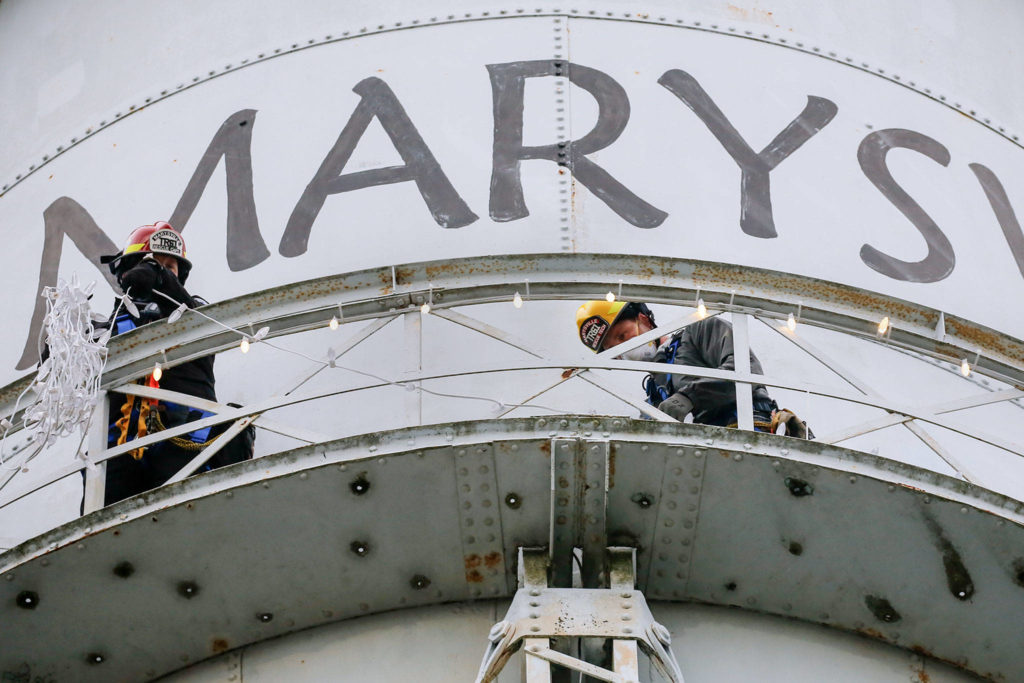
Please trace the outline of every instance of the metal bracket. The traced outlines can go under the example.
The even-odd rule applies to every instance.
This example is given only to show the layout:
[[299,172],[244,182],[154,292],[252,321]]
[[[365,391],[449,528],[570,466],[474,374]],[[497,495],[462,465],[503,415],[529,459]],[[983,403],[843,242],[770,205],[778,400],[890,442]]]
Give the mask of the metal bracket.
[[607,441],[596,441],[571,438],[554,438],[551,442],[551,507],[550,556],[552,571],[552,585],[560,587],[572,587],[573,547],[583,548],[582,576],[583,586],[590,588],[605,585],[606,570],[604,550],[607,544],[606,514],[610,447]]
[[[555,663],[602,680],[626,683],[638,681],[637,644],[644,650],[664,676],[673,683],[682,683],[683,679],[677,663],[669,647],[671,640],[667,629],[655,621],[642,592],[635,589],[635,548],[608,548],[610,588],[548,588],[547,583],[548,554],[543,550],[519,548],[520,586],[504,619],[493,626],[489,635],[489,644],[476,679],[476,683],[487,683],[494,680],[513,653],[525,646],[527,683],[550,679],[550,663]],[[614,672],[551,649],[549,639],[581,637],[613,638]]]

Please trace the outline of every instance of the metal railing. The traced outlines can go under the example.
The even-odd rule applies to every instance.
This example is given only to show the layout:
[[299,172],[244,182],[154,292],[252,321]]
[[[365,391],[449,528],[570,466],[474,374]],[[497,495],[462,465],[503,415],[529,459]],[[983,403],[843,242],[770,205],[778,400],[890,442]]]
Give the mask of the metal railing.
[[[925,426],[937,426],[1017,456],[1024,456],[1024,444],[1004,435],[986,433],[950,418],[951,413],[1024,398],[1021,389],[985,390],[959,399],[912,406],[886,398],[853,372],[785,324],[795,312],[800,324],[824,328],[956,365],[964,358],[974,358],[970,372],[1017,387],[1024,386],[1024,342],[968,321],[904,301],[799,276],[719,264],[648,257],[604,255],[538,255],[431,262],[349,273],[267,290],[203,308],[209,319],[188,316],[172,324],[157,322],[112,340],[103,390],[173,402],[211,412],[215,415],[107,449],[107,401],[102,396],[95,412],[87,457],[49,471],[42,481],[18,492],[0,491],[0,509],[79,471],[85,471],[85,513],[102,507],[106,461],[123,453],[212,425],[232,423],[222,437],[202,451],[167,483],[177,482],[195,472],[226,443],[249,424],[308,443],[324,442],[332,437],[269,418],[266,413],[289,406],[395,385],[431,393],[422,382],[504,372],[553,371],[553,380],[530,395],[491,399],[502,416],[567,382],[584,383],[652,419],[669,422],[674,419],[610,383],[594,371],[658,372],[736,382],[739,429],[753,429],[751,387],[757,384],[874,407],[887,414],[819,437],[822,442],[835,443],[896,425],[905,427],[967,482],[982,483],[969,464],[941,444]],[[625,300],[694,307],[699,299],[712,311],[731,316],[737,370],[616,360],[616,356],[700,319],[697,313],[686,315],[601,354],[552,357],[537,344],[457,310],[464,306],[512,301],[517,292],[525,301],[602,299],[609,292]],[[347,326],[362,320],[369,323],[323,360],[309,358],[309,368],[278,393],[237,408],[131,382],[148,374],[157,360],[165,368],[238,346],[240,335],[224,327],[245,331],[269,326],[268,340],[324,327],[334,317]],[[301,391],[304,384],[324,370],[336,368],[344,355],[401,317],[411,340],[422,333],[421,317],[431,315],[522,351],[535,359],[441,370],[422,370],[417,363],[397,380],[355,370],[369,379],[355,386]],[[843,379],[848,388],[812,383],[801,378],[751,374],[749,366],[750,325],[764,324]],[[0,390],[0,412],[16,423],[14,400],[29,378]],[[889,322],[883,334],[878,325],[883,316]]]

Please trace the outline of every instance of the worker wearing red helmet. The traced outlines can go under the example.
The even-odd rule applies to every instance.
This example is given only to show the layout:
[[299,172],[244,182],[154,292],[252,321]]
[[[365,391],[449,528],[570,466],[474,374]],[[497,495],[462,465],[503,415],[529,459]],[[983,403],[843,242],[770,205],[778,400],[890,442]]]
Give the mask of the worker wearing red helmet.
[[[112,334],[122,334],[142,325],[166,318],[182,304],[192,309],[208,302],[189,294],[183,285],[193,267],[186,255],[184,238],[166,221],[138,227],[131,232],[124,248],[116,254],[101,257],[101,262],[108,265],[122,289],[136,305],[138,317],[117,305],[114,314],[104,327],[112,328]],[[107,461],[105,504],[109,504],[161,485],[192,459],[210,441],[226,428],[225,424],[202,429],[115,457]],[[145,435],[207,417],[213,413],[165,401],[144,400],[131,395],[111,394],[110,399],[110,424],[108,434],[108,447],[125,443]],[[162,371],[158,384],[160,388],[216,402],[213,355],[180,364]],[[255,431],[250,427],[217,453],[203,469],[211,469],[251,457]],[[151,376],[147,381],[154,386],[158,382]]]

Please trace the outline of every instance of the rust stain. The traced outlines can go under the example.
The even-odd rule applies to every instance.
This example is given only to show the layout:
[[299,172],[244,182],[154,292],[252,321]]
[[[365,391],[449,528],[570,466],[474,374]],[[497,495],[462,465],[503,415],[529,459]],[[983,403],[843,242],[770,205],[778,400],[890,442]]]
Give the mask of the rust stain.
[[214,654],[223,653],[229,649],[229,644],[227,640],[223,638],[215,638],[211,644],[211,649]]
[[576,370],[575,368],[568,368],[562,372],[561,377],[564,381],[570,378]]
[[884,634],[877,630],[869,627],[865,627],[857,629],[857,633],[858,632],[862,634],[879,640],[888,641],[888,638]]
[[483,559],[484,564],[487,568],[494,569],[501,565],[502,561],[502,554],[496,551],[494,551],[486,555]]
[[550,455],[551,451],[551,441],[544,441],[539,445],[539,450],[543,453]]
[[476,553],[464,556],[465,576],[468,583],[481,583],[485,580],[478,568],[485,561]]
[[[910,649],[917,654],[943,663],[960,670],[969,671],[967,659],[955,660],[942,657],[937,655],[927,648],[918,644],[914,644]],[[996,678],[990,674],[985,676],[994,680],[1003,678],[1001,674],[996,674]]]

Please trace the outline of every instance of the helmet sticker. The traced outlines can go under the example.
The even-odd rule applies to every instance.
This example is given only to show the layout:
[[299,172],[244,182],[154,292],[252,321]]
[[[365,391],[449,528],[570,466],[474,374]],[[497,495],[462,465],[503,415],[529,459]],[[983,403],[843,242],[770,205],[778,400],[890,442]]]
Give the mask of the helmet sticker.
[[149,240],[150,250],[159,253],[165,253],[180,257],[184,257],[184,247],[182,237],[172,230],[166,229],[162,229],[152,234]]
[[610,326],[607,321],[598,316],[592,316],[583,322],[579,329],[582,342],[588,347],[595,351],[599,350],[600,344],[605,334]]

